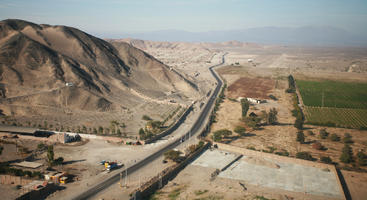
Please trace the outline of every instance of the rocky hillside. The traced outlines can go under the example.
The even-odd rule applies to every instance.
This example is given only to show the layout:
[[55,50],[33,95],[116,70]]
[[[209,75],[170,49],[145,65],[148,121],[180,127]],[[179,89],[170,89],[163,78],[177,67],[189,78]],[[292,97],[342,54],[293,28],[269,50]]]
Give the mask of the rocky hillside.
[[[171,71],[168,67],[146,53],[126,43],[120,43],[114,46],[107,42],[72,27],[60,26],[40,25],[25,21],[9,19],[0,22],[0,109],[7,115],[24,115],[37,113],[37,107],[63,107],[75,111],[81,110],[94,111],[108,111],[136,105],[144,97],[159,99],[176,98],[177,101],[188,101],[190,97],[194,97],[196,90],[195,85],[184,79],[181,75]],[[71,87],[66,84],[71,83]]]

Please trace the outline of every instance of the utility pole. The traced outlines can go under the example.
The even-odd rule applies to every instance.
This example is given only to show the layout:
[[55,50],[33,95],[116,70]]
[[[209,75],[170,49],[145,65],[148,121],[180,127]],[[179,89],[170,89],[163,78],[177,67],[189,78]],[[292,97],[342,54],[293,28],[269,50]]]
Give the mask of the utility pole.
[[128,179],[127,175],[127,171],[128,169],[126,165],[125,174],[125,187],[127,188],[128,187],[127,184],[127,177]]
[[120,187],[121,189],[123,185],[122,184],[122,172],[120,172]]

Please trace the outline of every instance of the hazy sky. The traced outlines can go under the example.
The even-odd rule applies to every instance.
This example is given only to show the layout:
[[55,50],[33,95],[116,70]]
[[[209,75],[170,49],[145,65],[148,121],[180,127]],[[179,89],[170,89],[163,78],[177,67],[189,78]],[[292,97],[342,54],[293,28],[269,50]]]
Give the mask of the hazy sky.
[[110,33],[137,32],[172,29],[196,32],[215,30],[227,30],[269,26],[286,27],[313,26],[332,26],[345,29],[355,33],[367,33],[367,0],[241,0],[123,0],[0,0],[0,19],[17,18],[42,23],[65,25],[76,27],[88,32],[99,34]]

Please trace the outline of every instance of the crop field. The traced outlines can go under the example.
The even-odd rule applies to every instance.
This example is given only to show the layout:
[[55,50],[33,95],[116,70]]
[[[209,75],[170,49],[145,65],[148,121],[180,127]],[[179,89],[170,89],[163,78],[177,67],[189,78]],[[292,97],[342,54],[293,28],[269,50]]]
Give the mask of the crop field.
[[323,107],[348,108],[367,109],[367,83],[351,83],[331,81],[314,81],[296,80],[297,86],[301,94],[303,102],[306,106]]
[[355,109],[341,108],[337,108],[317,107],[305,106],[304,112],[307,122],[308,123],[318,125],[324,125],[342,127],[352,128],[356,128],[367,127],[367,109]]
[[296,80],[297,86],[301,94],[304,105],[304,113],[306,118],[306,122],[311,124],[320,125],[354,128],[358,128],[367,127],[367,83],[351,83],[331,81],[314,81]]

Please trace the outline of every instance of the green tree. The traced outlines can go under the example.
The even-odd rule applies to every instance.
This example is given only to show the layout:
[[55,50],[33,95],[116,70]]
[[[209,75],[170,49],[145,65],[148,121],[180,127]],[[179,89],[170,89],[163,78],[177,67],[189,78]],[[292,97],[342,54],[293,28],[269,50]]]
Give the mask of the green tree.
[[220,140],[224,137],[227,137],[232,134],[232,131],[231,131],[227,129],[222,129],[215,131],[213,134],[213,140],[217,142],[222,141]]
[[242,136],[245,136],[246,134],[246,128],[245,128],[241,126],[236,126],[234,130],[234,132]]
[[119,128],[118,127],[116,134],[119,136],[121,136],[121,132]]
[[296,154],[296,158],[307,160],[309,160],[313,161],[314,159],[309,152],[297,152]]
[[247,113],[249,109],[250,103],[246,98],[242,98],[244,99],[241,99],[242,114],[242,117],[246,117]]
[[139,130],[139,137],[141,140],[145,140],[146,139],[146,135],[144,130],[145,129],[141,128]]
[[342,153],[340,157],[340,161],[344,163],[351,163],[353,161],[352,150],[352,149],[349,144],[345,144],[342,150]]
[[327,129],[322,129],[319,131],[319,135],[321,139],[326,139],[327,138],[329,134],[326,130]]
[[302,130],[303,129],[303,125],[304,123],[302,119],[297,118],[295,121],[294,127],[295,126],[298,130]]
[[82,127],[82,131],[83,133],[87,133],[87,128],[84,124]]
[[300,142],[302,145],[305,141],[305,137],[303,131],[299,131],[298,130],[297,135],[296,141]]
[[182,153],[180,151],[170,150],[164,153],[165,160],[166,159],[167,159],[171,160],[175,162],[179,162],[179,158]]
[[340,137],[336,134],[334,133],[330,135],[331,142],[332,141],[340,141]]
[[357,160],[358,164],[362,166],[366,166],[367,164],[367,155],[365,154],[361,151],[360,150],[357,154]]
[[96,128],[93,128],[93,134],[97,134],[98,133]]
[[103,134],[103,130],[104,130],[102,126],[99,126],[98,131],[99,134]]
[[267,117],[267,124],[273,125],[277,123],[277,115],[278,113],[276,109],[274,108],[270,109],[270,110]]
[[353,143],[352,137],[349,133],[345,133],[344,136],[343,141],[345,144],[349,144]]
[[313,136],[314,135],[313,131],[309,130],[307,132],[308,135]]
[[328,164],[332,164],[332,159],[328,156],[326,157],[324,156],[320,158],[321,162]]
[[143,120],[148,121],[153,120],[147,115],[143,115],[142,118]]
[[54,162],[54,149],[53,145],[49,145],[48,147],[47,154],[47,161],[50,167],[51,166],[52,166]]

